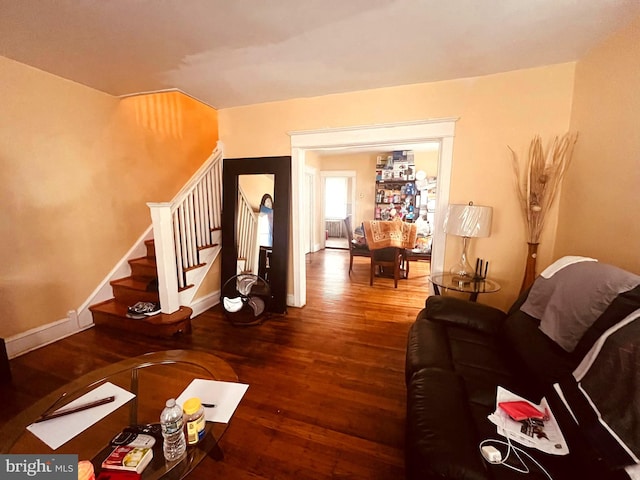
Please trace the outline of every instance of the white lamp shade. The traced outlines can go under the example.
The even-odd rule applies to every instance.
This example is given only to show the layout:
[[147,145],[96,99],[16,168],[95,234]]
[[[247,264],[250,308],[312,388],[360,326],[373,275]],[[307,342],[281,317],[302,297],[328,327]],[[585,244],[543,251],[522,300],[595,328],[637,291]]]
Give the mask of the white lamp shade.
[[447,215],[445,219],[444,228],[445,232],[452,235],[467,237],[486,237],[490,236],[492,216],[492,207],[484,206],[480,206],[469,204],[465,205],[461,204],[449,204]]

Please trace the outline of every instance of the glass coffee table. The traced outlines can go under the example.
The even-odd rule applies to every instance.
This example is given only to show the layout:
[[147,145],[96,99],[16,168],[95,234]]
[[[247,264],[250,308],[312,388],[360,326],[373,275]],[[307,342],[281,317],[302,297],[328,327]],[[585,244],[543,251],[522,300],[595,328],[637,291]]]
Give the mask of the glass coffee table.
[[[77,454],[80,460],[92,460],[97,478],[102,460],[115,448],[110,445],[110,440],[127,426],[157,423],[167,398],[177,398],[195,378],[233,382],[238,382],[237,376],[229,364],[220,358],[205,352],[181,350],[171,350],[151,353],[118,362],[85,375],[53,392],[5,424],[0,431],[0,453],[35,454]],[[135,394],[134,398],[118,408],[81,433],[59,447],[55,451],[26,428],[57,400],[63,397],[63,401],[56,405],[57,409],[106,383],[106,381]],[[186,455],[173,462],[165,461],[162,449],[162,437],[156,439],[152,460],[142,473],[142,480],[168,479],[175,480],[183,478],[193,470],[203,458],[209,455],[216,459],[222,458],[219,442],[228,428],[228,424],[207,422],[205,437],[198,444],[188,447]]]
[[483,293],[493,293],[499,291],[501,287],[497,282],[489,279],[474,280],[468,277],[461,277],[457,275],[449,273],[434,273],[430,275],[429,280],[433,285],[435,295],[440,295],[440,289],[457,291],[458,292],[467,293],[470,295],[469,300],[473,301],[477,300],[478,294]]

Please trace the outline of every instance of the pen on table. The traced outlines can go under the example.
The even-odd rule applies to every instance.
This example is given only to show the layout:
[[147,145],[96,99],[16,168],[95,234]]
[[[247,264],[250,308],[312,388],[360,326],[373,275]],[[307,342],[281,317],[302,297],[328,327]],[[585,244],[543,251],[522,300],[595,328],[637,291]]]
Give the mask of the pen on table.
[[210,403],[202,403],[202,406],[206,408],[215,408],[216,406],[216,404]]
[[111,396],[105,398],[99,399],[94,401],[79,405],[58,410],[49,414],[43,415],[34,421],[34,423],[38,423],[44,421],[78,412],[82,411],[98,406],[113,402],[115,400],[115,396]]
[[41,418],[45,416],[50,412],[66,397],[67,393],[68,392],[63,392],[45,411],[41,414]]

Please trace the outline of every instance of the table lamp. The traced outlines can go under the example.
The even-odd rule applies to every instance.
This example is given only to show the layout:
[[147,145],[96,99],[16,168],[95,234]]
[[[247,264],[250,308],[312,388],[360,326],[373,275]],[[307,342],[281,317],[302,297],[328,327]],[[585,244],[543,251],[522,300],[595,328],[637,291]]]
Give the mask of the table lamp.
[[474,270],[467,260],[467,252],[469,239],[473,237],[487,237],[490,235],[492,215],[492,207],[484,206],[477,206],[470,202],[466,205],[460,204],[453,204],[449,205],[444,224],[444,231],[448,234],[462,237],[463,241],[463,247],[461,256],[457,264],[450,269],[450,273],[463,277],[473,278],[475,274]]

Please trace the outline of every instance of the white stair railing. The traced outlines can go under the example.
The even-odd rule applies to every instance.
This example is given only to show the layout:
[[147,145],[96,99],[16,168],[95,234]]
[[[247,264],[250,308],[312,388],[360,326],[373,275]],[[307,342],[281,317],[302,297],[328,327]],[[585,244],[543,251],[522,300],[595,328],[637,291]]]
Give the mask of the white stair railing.
[[257,216],[251,207],[243,191],[239,188],[237,212],[238,210],[237,234],[238,244],[237,248],[238,254],[238,259],[244,259],[244,271],[255,271],[257,255],[257,226],[258,220]]
[[148,203],[151,213],[154,234],[160,303],[163,313],[172,313],[180,309],[179,290],[187,287],[185,273],[199,264],[199,249],[213,246],[213,232],[221,228],[222,186],[222,147],[219,142],[216,148],[208,159],[197,171],[171,202],[155,203]]

